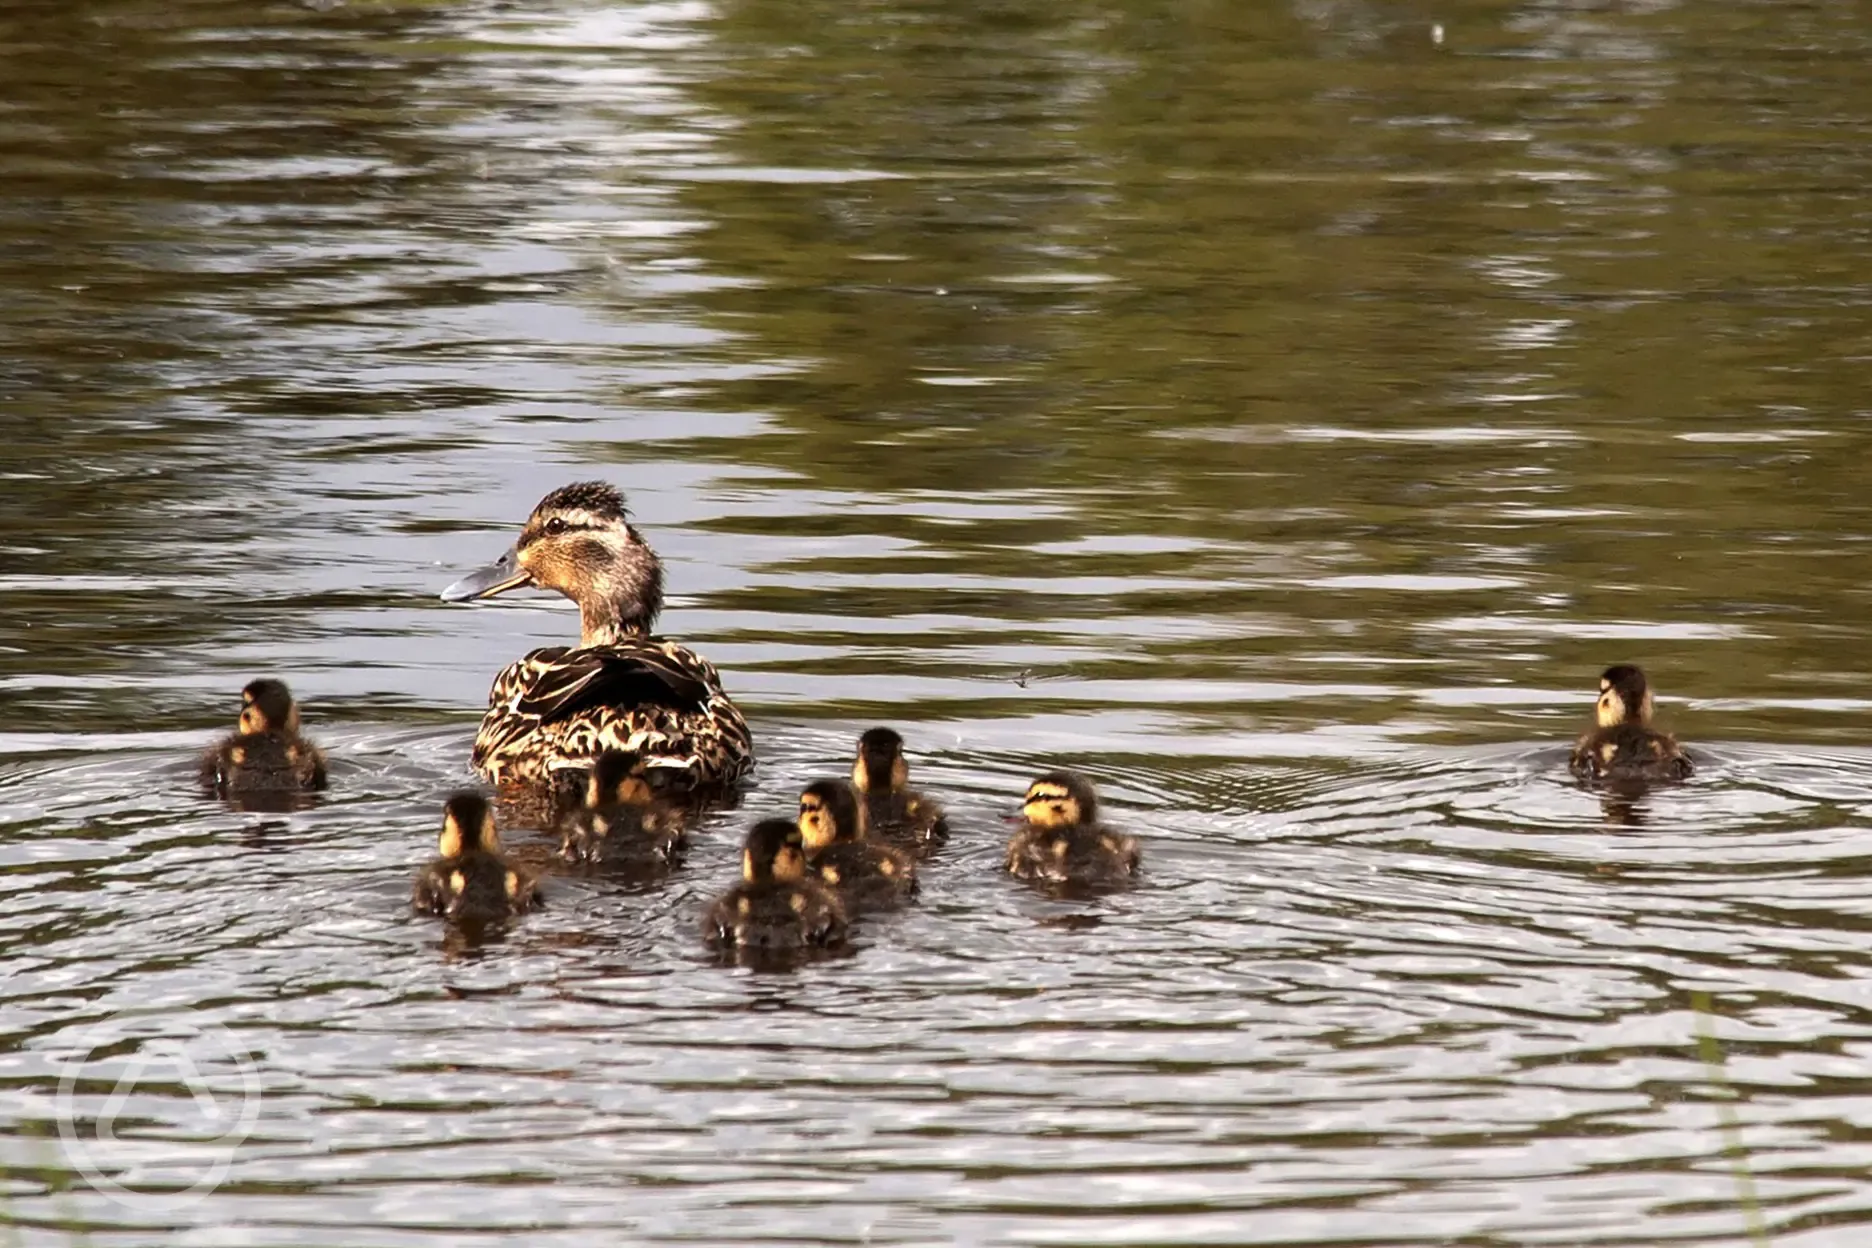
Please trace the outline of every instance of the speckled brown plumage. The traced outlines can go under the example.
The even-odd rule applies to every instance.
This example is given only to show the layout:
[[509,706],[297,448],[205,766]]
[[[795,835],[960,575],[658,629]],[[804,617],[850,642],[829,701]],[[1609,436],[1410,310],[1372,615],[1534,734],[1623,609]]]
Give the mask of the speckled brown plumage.
[[638,752],[650,766],[686,773],[690,787],[702,791],[731,784],[752,765],[752,737],[740,712],[723,690],[715,667],[679,643],[658,637],[624,637],[614,644],[587,648],[542,648],[506,667],[495,679],[473,749],[473,766],[490,780],[501,783],[544,781],[553,767],[585,765],[609,748]]

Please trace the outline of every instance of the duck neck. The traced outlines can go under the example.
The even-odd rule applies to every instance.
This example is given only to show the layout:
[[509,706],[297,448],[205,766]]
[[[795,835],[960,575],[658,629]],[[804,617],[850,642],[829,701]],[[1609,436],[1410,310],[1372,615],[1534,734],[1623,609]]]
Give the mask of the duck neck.
[[581,647],[614,645],[626,637],[642,637],[649,634],[652,618],[641,615],[627,616],[613,602],[585,602],[580,604],[581,616]]
[[645,566],[638,568],[636,576],[623,578],[619,591],[608,595],[600,593],[577,599],[581,615],[581,647],[614,645],[626,637],[642,637],[649,634],[663,606],[662,569],[653,556],[648,556]]

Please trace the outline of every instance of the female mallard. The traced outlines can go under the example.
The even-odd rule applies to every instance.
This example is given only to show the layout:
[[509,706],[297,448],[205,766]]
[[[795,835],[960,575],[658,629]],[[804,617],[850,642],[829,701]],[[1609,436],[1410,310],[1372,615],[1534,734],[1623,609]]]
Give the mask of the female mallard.
[[1673,737],[1650,727],[1655,703],[1644,672],[1634,665],[1611,666],[1602,673],[1596,711],[1596,726],[1580,737],[1570,757],[1570,770],[1583,779],[1622,781],[1679,780],[1690,776],[1693,765]]
[[1020,878],[1060,884],[1111,884],[1130,880],[1139,868],[1140,852],[1135,839],[1098,822],[1097,795],[1089,782],[1074,772],[1060,771],[1038,777],[1029,787],[1020,810],[1023,822],[1011,839],[1006,857],[1007,869]]
[[492,782],[544,783],[557,768],[582,768],[606,749],[636,751],[648,767],[681,774],[682,786],[706,791],[729,785],[753,764],[752,741],[743,716],[724,692],[716,668],[688,648],[649,633],[663,605],[662,563],[629,522],[623,495],[608,483],[583,481],[550,492],[532,511],[515,545],[493,564],[448,587],[441,596],[448,601],[473,601],[530,585],[555,591],[577,602],[582,617],[579,646],[538,648],[505,669],[494,680],[471,760],[478,771]]
[[300,711],[284,681],[261,677],[244,686],[237,730],[204,753],[200,766],[201,784],[218,795],[238,802],[267,796],[294,795],[325,789],[327,780],[324,752],[301,735]]
[[843,780],[820,780],[809,785],[800,796],[796,822],[808,857],[809,870],[837,891],[849,910],[856,912],[887,907],[915,897],[918,891],[914,860],[906,850],[865,839],[867,820],[854,788]]
[[925,857],[948,838],[949,832],[943,807],[908,786],[908,768],[901,735],[888,727],[874,727],[860,736],[851,781],[863,799],[869,832],[909,847]]
[[535,880],[510,866],[504,858],[490,802],[478,794],[465,792],[452,795],[445,805],[443,829],[438,840],[438,856],[421,870],[412,887],[412,908],[418,912],[440,914],[452,920],[480,923],[498,921],[538,906],[541,897]]

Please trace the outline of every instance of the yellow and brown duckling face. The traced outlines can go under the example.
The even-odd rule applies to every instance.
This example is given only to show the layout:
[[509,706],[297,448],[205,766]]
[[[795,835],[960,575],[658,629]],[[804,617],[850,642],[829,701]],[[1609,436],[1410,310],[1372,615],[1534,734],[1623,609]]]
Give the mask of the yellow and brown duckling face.
[[804,878],[806,871],[806,853],[799,827],[782,819],[769,819],[758,822],[750,832],[744,846],[743,863],[743,878],[749,883],[796,882]]
[[903,752],[903,740],[897,732],[884,726],[867,730],[861,737],[852,771],[852,783],[862,795],[894,793],[902,791],[908,785],[908,767]]
[[1033,826],[1047,830],[1059,829],[1093,823],[1097,815],[1097,797],[1090,783],[1075,773],[1060,770],[1040,777],[1030,784],[1021,807],[1021,815]]
[[1602,728],[1609,728],[1628,723],[1647,726],[1651,721],[1654,709],[1653,698],[1643,671],[1634,665],[1614,665],[1602,673],[1596,711],[1597,724]]
[[242,708],[238,721],[240,733],[282,732],[296,736],[300,730],[300,713],[287,685],[278,679],[262,678],[248,683],[242,690]]
[[594,808],[616,804],[648,805],[652,799],[652,790],[643,775],[643,759],[636,751],[606,750],[595,761],[590,769],[586,805]]
[[648,632],[663,605],[663,571],[659,559],[629,522],[623,494],[605,482],[580,482],[552,491],[535,506],[514,546],[492,564],[444,589],[444,600],[469,602],[529,586],[556,591],[580,605],[583,645],[607,644],[623,634]]
[[486,798],[477,793],[463,792],[450,797],[445,806],[443,828],[439,838],[438,849],[441,857],[451,859],[460,857],[466,852],[475,851],[498,855],[502,849],[496,826],[492,806]]
[[866,831],[864,813],[853,788],[843,780],[821,780],[809,785],[801,794],[797,819],[798,829],[809,852],[816,853],[835,842],[862,840]]

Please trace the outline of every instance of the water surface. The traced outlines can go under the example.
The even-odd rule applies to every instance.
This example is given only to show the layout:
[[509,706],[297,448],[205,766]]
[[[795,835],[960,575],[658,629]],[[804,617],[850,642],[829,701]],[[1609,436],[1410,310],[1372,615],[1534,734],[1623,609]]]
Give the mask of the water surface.
[[[1855,5],[932,3],[43,3],[0,14],[0,832],[4,1214],[22,1244],[738,1243],[1718,1245],[1854,1245],[1872,1219],[1867,865],[1872,797],[1865,348],[1870,40]],[[710,815],[683,872],[651,888],[559,879],[549,909],[480,947],[403,912],[497,668],[577,629],[566,605],[534,597],[468,610],[435,599],[460,571],[494,556],[546,489],[589,476],[617,482],[670,569],[665,627],[715,660],[755,728],[762,765],[739,810]],[[780,975],[714,967],[693,935],[750,815],[781,812],[874,721],[897,724],[958,830],[911,911],[864,925],[855,956]],[[1089,902],[1047,899],[1000,876],[1001,816],[1036,770],[1081,766],[1147,848],[1143,887]],[[260,673],[288,677],[335,762],[331,797],[285,818],[228,812],[191,792],[192,761]],[[1703,766],[1691,785],[1620,804],[1571,785],[1563,753],[1610,661],[1642,662]],[[180,1050],[197,1069],[112,1087],[137,1060]]]

